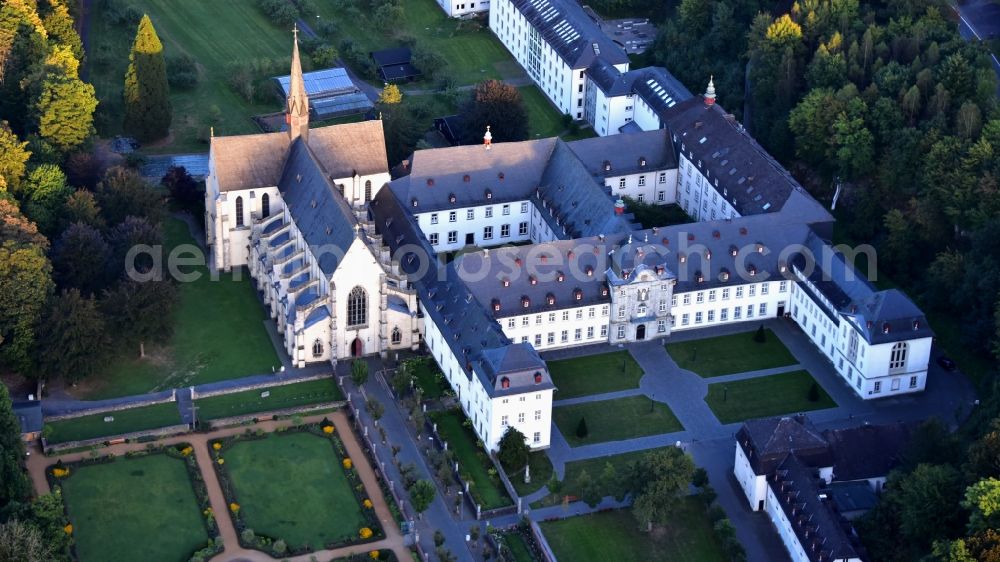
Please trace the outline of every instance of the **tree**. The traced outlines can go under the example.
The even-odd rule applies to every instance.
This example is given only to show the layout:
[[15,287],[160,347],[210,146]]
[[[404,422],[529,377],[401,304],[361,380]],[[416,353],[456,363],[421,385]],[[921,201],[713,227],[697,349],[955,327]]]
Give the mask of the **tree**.
[[97,229],[103,229],[105,226],[105,222],[93,193],[82,189],[79,189],[72,194],[67,199],[64,206],[64,221],[70,224],[78,223],[87,225]]
[[961,477],[956,469],[947,465],[919,464],[913,472],[902,477],[898,484],[898,499],[900,507],[900,530],[904,538],[912,542],[916,547],[929,546],[934,539],[949,536],[959,530],[963,513],[954,508],[954,498],[961,497],[963,492]]
[[93,114],[98,104],[94,87],[62,71],[49,71],[42,84],[41,92],[34,105],[38,126],[38,133],[41,138],[65,154],[78,147],[94,133]]
[[65,288],[72,287],[79,289],[86,296],[100,293],[106,286],[108,260],[111,255],[111,250],[100,231],[89,225],[81,223],[74,223],[66,229],[54,244],[51,256],[55,280],[58,285]]
[[411,154],[424,132],[423,128],[415,117],[408,104],[379,104],[379,110],[382,118],[388,159],[391,166],[401,161]]
[[969,530],[973,532],[981,532],[989,528],[996,528],[1000,520],[1000,480],[991,477],[979,481],[966,488],[964,497],[961,506],[970,512]]
[[148,141],[165,137],[168,133],[172,118],[168,81],[162,45],[148,15],[144,15],[139,23],[136,35],[129,58],[130,62],[125,76],[124,99],[125,103],[124,126],[125,131],[142,141]]
[[420,45],[413,49],[412,63],[421,73],[425,78],[434,78],[438,73],[447,63],[445,59],[435,50],[426,48]]
[[118,337],[132,344],[138,344],[141,359],[145,357],[145,342],[169,335],[173,326],[171,313],[177,297],[176,289],[170,281],[153,281],[139,282],[128,280],[123,280],[111,290],[105,291],[102,301],[102,308],[110,325],[117,328]]
[[55,232],[60,219],[64,211],[65,203],[73,191],[66,183],[66,176],[59,167],[51,164],[42,164],[32,169],[23,183],[21,191],[21,197],[25,214],[34,222],[42,232],[49,233]]
[[634,465],[634,473],[630,481],[634,492],[633,514],[640,524],[650,527],[655,524],[665,524],[673,515],[681,499],[685,495],[692,480],[695,467],[692,458],[677,447],[669,447],[646,455]]
[[[163,272],[154,272],[153,268],[157,266],[154,256],[150,255],[150,251],[143,251],[144,247],[154,251],[163,246],[163,235],[159,226],[151,223],[145,218],[131,216],[127,216],[124,221],[111,230],[108,236],[108,241],[111,251],[110,261],[108,263],[108,274],[111,279],[127,278],[140,280],[148,273],[159,274]],[[129,255],[134,251],[136,255]]]
[[753,337],[753,340],[758,343],[762,343],[766,342],[766,332],[763,325],[761,324],[756,331]]
[[46,562],[57,559],[53,546],[47,542],[41,530],[35,526],[15,519],[11,519],[5,523],[0,523],[0,560],[11,562]]
[[592,508],[596,507],[601,501],[605,494],[602,482],[598,479],[592,478],[586,470],[582,470],[579,476],[577,483],[579,487],[580,497],[586,504]]
[[97,186],[97,200],[103,212],[103,216],[109,225],[117,224],[125,220],[126,216],[145,217],[152,223],[157,224],[161,221],[164,211],[162,198],[155,190],[151,189],[136,171],[128,168],[114,167],[107,171],[104,178]]
[[68,8],[61,0],[47,0],[46,5],[47,10],[43,17],[42,23],[48,34],[50,42],[67,47],[77,60],[83,60],[84,51],[81,39],[76,30],[75,24]]
[[384,412],[384,407],[381,402],[376,399],[372,397],[369,397],[366,402],[367,409],[373,420],[377,421],[383,416]]
[[577,426],[576,433],[577,438],[582,439],[586,438],[589,433],[586,422],[584,417],[581,418]]
[[15,191],[19,187],[26,170],[26,164],[31,154],[27,149],[28,143],[21,141],[11,129],[7,121],[1,121],[0,126],[0,187],[5,185],[7,190]]
[[96,299],[82,296],[78,289],[70,288],[51,300],[41,324],[37,341],[38,377],[49,380],[58,378],[74,382],[94,374],[103,364],[110,341],[106,333],[104,318],[98,307]]
[[483,142],[483,137],[489,125],[493,142],[521,141],[528,138],[528,114],[519,90],[515,87],[497,80],[487,80],[476,85],[467,101],[462,106],[459,113],[462,117],[463,144],[478,144]]
[[811,402],[817,402],[820,397],[819,388],[816,382],[813,382],[810,387],[807,395],[807,399]]
[[48,244],[44,237],[39,235],[34,224],[26,220],[12,203],[0,199],[0,283],[0,362],[11,369],[26,370],[30,365],[29,351],[32,347],[35,335],[35,329],[45,303],[52,289],[51,266],[45,254]]
[[621,483],[621,477],[618,473],[614,465],[610,462],[606,462],[599,479],[600,487],[605,491],[605,495],[617,495],[619,490],[622,488]]
[[411,504],[418,514],[418,517],[422,518],[422,513],[428,508],[435,498],[436,493],[436,489],[433,483],[428,480],[423,479],[414,483],[409,490]]
[[517,429],[509,425],[499,442],[498,459],[509,474],[523,469],[528,463],[530,449],[526,442],[526,437]]
[[19,502],[30,495],[30,486],[21,464],[24,456],[24,446],[21,437],[21,430],[20,425],[14,413],[8,390],[4,384],[0,384],[0,511],[12,502]]
[[204,195],[198,188],[198,184],[183,166],[171,166],[161,180],[161,184],[167,189],[173,199],[180,207],[197,215],[203,210]]
[[394,84],[390,84],[386,83],[376,102],[380,105],[392,105],[402,103],[402,94],[399,88]]
[[351,377],[353,382],[360,387],[368,380],[369,372],[367,363],[359,358],[352,361],[351,368]]

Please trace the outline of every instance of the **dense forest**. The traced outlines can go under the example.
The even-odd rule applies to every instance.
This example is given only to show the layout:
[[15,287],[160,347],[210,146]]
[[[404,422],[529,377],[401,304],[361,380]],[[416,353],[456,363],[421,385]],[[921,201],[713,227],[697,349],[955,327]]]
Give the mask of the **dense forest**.
[[1000,118],[996,97],[997,83],[985,45],[960,39],[951,7],[936,0],[891,0],[861,4],[856,0],[808,0],[791,5],[787,12],[753,0],[684,0],[663,25],[650,59],[668,68],[694,92],[703,92],[708,75],[714,74],[722,106],[743,119],[750,132],[821,200],[830,203],[837,192],[838,242],[875,244],[881,286],[899,285],[918,298],[938,332],[978,382],[984,402],[955,435],[933,421],[922,428],[902,467],[891,476],[879,506],[856,524],[873,561],[937,560],[953,562],[1000,559],[1000,392],[994,382],[1000,346]]

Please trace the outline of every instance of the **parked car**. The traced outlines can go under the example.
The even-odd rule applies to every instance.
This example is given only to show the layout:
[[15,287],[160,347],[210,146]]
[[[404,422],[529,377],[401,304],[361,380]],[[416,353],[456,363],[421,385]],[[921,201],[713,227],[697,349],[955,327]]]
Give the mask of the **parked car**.
[[947,356],[942,355],[937,359],[937,363],[944,369],[948,371],[954,371],[957,367],[955,362]]

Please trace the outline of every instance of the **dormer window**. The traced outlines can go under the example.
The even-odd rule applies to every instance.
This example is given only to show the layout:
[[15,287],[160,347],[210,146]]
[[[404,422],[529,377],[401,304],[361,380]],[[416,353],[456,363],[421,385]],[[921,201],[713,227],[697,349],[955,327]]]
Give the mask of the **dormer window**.
[[601,288],[601,296],[603,297],[607,297],[608,295],[608,289],[606,286]]
[[604,171],[607,172],[611,171],[612,167],[610,161],[606,160],[603,163]]
[[724,282],[728,281],[729,279],[729,274],[728,270],[723,269],[720,273],[720,280]]
[[501,307],[500,302],[498,299],[493,299],[492,302],[492,307],[495,312],[499,312]]
[[532,276],[529,276],[529,281],[530,285],[536,285],[537,283],[537,279],[534,275],[530,275]]
[[705,254],[704,252],[705,259],[710,260],[712,256],[711,251],[711,250],[706,249]]
[[578,288],[574,290],[574,296],[575,300],[579,301],[582,300],[583,295],[583,291]]
[[639,160],[639,167],[641,168],[645,167],[647,162],[645,157],[640,157]]
[[448,201],[449,199],[449,203],[455,203],[457,199],[455,194],[453,193],[451,194],[449,194]]
[[430,187],[434,186],[434,180],[433,178],[429,178],[426,180],[426,184],[429,188]]
[[695,276],[697,284],[698,283],[703,283],[704,281],[704,277],[701,271],[700,270],[695,272]]
[[681,253],[678,257],[679,262],[682,263],[686,263],[686,255],[682,254]]
[[757,268],[753,265],[749,265],[748,268],[748,272],[751,277],[755,276],[757,272]]
[[764,245],[758,242],[756,245],[756,249],[757,253],[762,254],[763,254],[764,250]]
[[498,179],[502,181],[502,179],[503,181],[505,176],[504,172],[499,172],[498,175]]
[[784,273],[787,271],[787,267],[786,263],[782,262],[780,263],[779,264],[779,272]]
[[491,200],[493,195],[491,190],[490,189],[486,189],[485,192],[485,197],[487,200]]
[[516,258],[515,258],[514,262],[517,267],[519,267],[522,265],[522,261],[520,257]]
[[510,286],[510,282],[509,278],[503,278],[501,282],[503,287],[506,288]]
[[624,280],[628,280],[630,276],[631,272],[630,270],[624,270],[623,269],[622,274]]
[[731,245],[729,249],[729,251],[730,255],[734,257],[737,256],[738,250],[738,249],[735,245]]
[[543,379],[541,373],[536,371],[534,374],[534,380],[535,384],[541,384]]
[[920,321],[918,320],[913,320],[912,324],[912,328],[915,332],[916,331],[920,329]]
[[411,200],[411,204],[414,208],[418,206],[418,202],[417,198],[412,198]]
[[585,273],[588,277],[592,277],[594,271],[593,267],[589,265],[585,267]]
[[522,301],[522,307],[525,308],[529,308],[530,304],[530,299],[526,296],[522,296],[521,303]]
[[569,259],[573,259],[575,255],[574,251],[573,250],[569,250],[567,253],[567,258]]
[[555,304],[555,298],[553,294],[549,293],[548,295],[547,293],[546,300],[547,304],[551,306]]
[[501,388],[504,389],[509,389],[510,387],[510,379],[506,376],[501,378]]
[[469,174],[465,174],[463,177],[463,182],[465,183],[469,183],[471,179]]
[[890,331],[890,325],[888,322],[884,322],[882,326],[882,330],[884,334],[888,334]]
[[557,278],[556,276],[557,282],[563,282],[565,278],[564,274],[561,271],[557,273]]

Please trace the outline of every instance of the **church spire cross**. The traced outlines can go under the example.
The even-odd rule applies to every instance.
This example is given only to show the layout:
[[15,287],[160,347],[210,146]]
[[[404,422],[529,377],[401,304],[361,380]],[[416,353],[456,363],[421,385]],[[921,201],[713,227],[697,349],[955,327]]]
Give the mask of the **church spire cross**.
[[293,47],[286,112],[286,123],[291,141],[300,136],[307,141],[308,135],[309,109],[309,102],[305,88],[299,53],[297,36],[298,30],[297,24],[293,26]]

